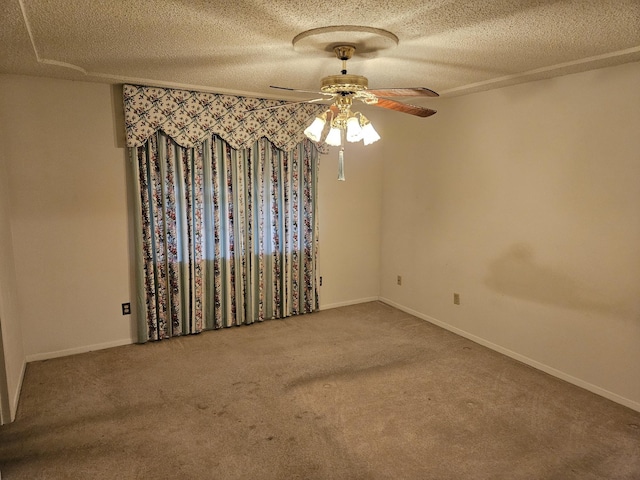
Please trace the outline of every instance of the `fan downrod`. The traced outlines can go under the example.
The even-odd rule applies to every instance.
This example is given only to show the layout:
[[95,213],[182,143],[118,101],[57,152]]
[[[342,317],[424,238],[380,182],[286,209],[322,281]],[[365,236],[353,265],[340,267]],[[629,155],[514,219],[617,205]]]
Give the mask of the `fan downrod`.
[[338,59],[342,61],[342,69],[340,75],[333,75],[322,78],[321,83],[321,91],[325,93],[337,93],[343,95],[354,94],[368,88],[368,80],[365,76],[347,74],[346,64],[347,60],[351,59],[356,49],[353,45],[336,45],[333,50]]

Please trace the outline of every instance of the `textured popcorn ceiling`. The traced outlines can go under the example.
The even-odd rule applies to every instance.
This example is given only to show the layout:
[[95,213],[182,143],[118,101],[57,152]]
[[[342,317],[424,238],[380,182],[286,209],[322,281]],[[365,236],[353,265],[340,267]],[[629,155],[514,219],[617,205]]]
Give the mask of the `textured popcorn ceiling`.
[[[321,48],[300,51],[291,44],[294,37],[307,30],[335,25],[355,25],[384,29],[399,38],[397,46],[354,58],[348,63],[349,73],[368,76],[370,88],[424,86],[449,96],[632,61],[640,61],[640,0],[353,0],[344,2],[291,0],[0,0],[3,9],[0,18],[0,72],[117,83],[128,82],[275,98],[300,98],[304,95],[269,89],[269,84],[317,91],[321,76],[338,74],[342,65],[332,54]],[[350,41],[349,35],[336,34],[335,42]],[[427,104],[438,100],[422,99],[415,102]]]

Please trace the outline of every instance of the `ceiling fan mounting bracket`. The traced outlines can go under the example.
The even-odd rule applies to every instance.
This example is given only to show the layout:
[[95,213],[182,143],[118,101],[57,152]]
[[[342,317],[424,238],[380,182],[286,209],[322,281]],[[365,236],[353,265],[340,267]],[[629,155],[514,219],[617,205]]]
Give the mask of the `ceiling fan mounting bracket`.
[[344,61],[351,59],[356,49],[354,45],[336,45],[333,49],[338,59]]

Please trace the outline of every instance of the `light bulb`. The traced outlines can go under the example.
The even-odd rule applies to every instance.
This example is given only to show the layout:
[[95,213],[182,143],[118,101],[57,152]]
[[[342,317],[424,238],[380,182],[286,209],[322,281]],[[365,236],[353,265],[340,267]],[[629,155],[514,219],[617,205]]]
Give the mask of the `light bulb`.
[[364,145],[368,145],[375,142],[381,138],[374,128],[371,123],[368,123],[362,127],[362,133],[363,141]]
[[361,140],[363,132],[358,119],[356,116],[352,116],[347,120],[346,125],[346,137],[347,141],[352,142],[357,142]]
[[304,130],[304,134],[310,139],[315,142],[318,142],[320,139],[326,122],[326,118],[323,114],[323,117],[316,117],[310,126],[309,126]]
[[332,126],[327,136],[325,141],[328,145],[333,146],[340,146],[342,142],[341,137],[341,131],[340,129]]

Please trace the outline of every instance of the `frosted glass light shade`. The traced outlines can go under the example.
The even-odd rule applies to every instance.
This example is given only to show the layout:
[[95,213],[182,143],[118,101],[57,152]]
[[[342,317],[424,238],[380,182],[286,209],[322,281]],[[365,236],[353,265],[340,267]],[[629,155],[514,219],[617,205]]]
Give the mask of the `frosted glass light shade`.
[[375,142],[381,138],[374,128],[371,123],[367,123],[362,129],[363,142],[365,146]]
[[312,123],[304,130],[304,134],[310,139],[315,142],[317,142],[320,140],[326,121],[326,120],[320,117],[316,117]]
[[335,127],[332,127],[329,132],[327,136],[325,141],[328,145],[333,146],[340,146],[342,141],[341,138],[341,130]]
[[361,140],[363,132],[362,133],[362,128],[357,117],[353,116],[348,119],[346,123],[346,137],[347,141],[352,142],[357,142]]

